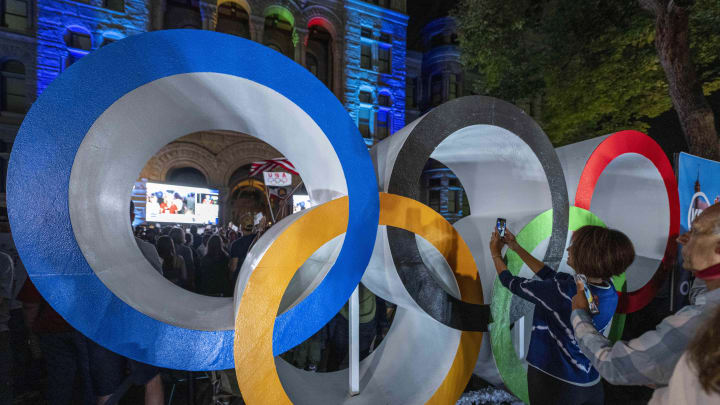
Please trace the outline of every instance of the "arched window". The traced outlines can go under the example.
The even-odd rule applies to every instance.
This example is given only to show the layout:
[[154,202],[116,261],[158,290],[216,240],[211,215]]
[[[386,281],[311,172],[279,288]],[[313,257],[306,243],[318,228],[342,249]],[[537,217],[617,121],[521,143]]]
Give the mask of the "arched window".
[[313,25],[310,29],[308,39],[306,61],[309,71],[310,69],[310,57],[315,59],[317,70],[314,74],[329,88],[332,88],[333,55],[332,54],[332,37],[328,31],[323,27],[319,25]]
[[103,2],[103,6],[108,9],[115,11],[122,12],[124,12],[124,0],[104,0]]
[[451,74],[449,77],[448,98],[451,100],[461,96],[460,89],[460,79],[458,74]]
[[376,127],[377,125],[375,137],[378,142],[388,137],[390,133],[390,110],[380,108],[377,112]]
[[197,0],[167,0],[164,17],[164,29],[189,28],[200,28],[202,25],[202,18]]
[[359,101],[362,103],[368,104],[372,104],[373,102],[373,97],[371,92],[361,90],[359,93]]
[[64,38],[68,51],[68,55],[65,61],[65,67],[68,67],[91,51],[92,47],[92,39],[89,32],[79,27],[74,26],[68,28],[64,36]]
[[411,78],[406,78],[406,108],[416,108],[418,100],[417,96],[418,84],[418,79],[415,77]]
[[26,112],[27,108],[25,86],[25,67],[20,61],[10,60],[3,63],[0,72],[1,83],[2,89],[1,110],[4,111],[22,114]]
[[166,182],[174,185],[197,186],[207,186],[207,180],[204,174],[198,169],[191,167],[182,167],[171,170],[166,177]]
[[249,16],[245,9],[235,2],[227,2],[218,7],[218,18],[216,26],[216,31],[250,39],[249,22]]
[[274,48],[288,57],[294,60],[294,51],[296,38],[294,32],[294,18],[291,12],[285,8],[278,6],[270,6],[265,13],[265,21],[263,37],[265,45],[269,46],[274,45]]
[[358,111],[358,127],[361,133],[364,138],[371,138],[370,123],[371,109],[361,107]]
[[392,103],[392,101],[391,97],[389,93],[385,91],[382,91],[378,96],[378,105],[382,107],[391,107]]
[[64,38],[67,47],[77,50],[89,52],[92,47],[92,40],[89,32],[83,30],[77,27],[70,27],[67,31]]
[[318,61],[316,57],[311,52],[307,52],[306,58],[306,62],[307,68],[311,73],[317,77],[318,77]]
[[436,74],[431,77],[431,83],[430,87],[431,93],[431,106],[433,107],[437,106],[441,104],[443,100],[443,82],[441,74]]
[[2,6],[2,26],[6,27],[13,30],[24,31],[28,29],[29,4],[29,0],[4,0],[1,2]]
[[123,38],[121,38],[114,36],[103,36],[102,41],[100,45],[100,47],[113,43]]

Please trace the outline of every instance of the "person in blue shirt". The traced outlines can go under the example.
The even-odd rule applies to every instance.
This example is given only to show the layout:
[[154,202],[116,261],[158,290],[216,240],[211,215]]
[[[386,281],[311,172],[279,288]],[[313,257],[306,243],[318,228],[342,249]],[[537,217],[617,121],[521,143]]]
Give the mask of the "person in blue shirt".
[[[572,299],[577,290],[575,279],[571,274],[556,272],[534,257],[519,245],[511,232],[505,230],[505,236],[501,238],[495,229],[490,241],[490,251],[501,283],[514,294],[535,304],[530,344],[527,357],[530,405],[554,404],[573,405],[592,405],[604,403],[604,392],[598,371],[594,369],[590,361],[581,351],[575,339],[570,319]],[[617,293],[610,280],[613,276],[621,274],[632,264],[635,256],[634,248],[628,237],[619,231],[596,226],[586,226],[574,231],[568,250],[568,265],[578,273],[586,276],[591,293],[596,297],[599,311],[593,318],[593,323],[599,331],[608,332],[618,301]],[[533,279],[512,276],[500,254],[504,245],[513,250],[536,275]]]

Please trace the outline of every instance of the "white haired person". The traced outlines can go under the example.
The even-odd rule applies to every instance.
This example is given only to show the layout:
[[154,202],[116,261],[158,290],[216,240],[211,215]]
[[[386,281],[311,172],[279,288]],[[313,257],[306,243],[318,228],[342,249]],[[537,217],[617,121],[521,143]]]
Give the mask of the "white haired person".
[[706,284],[691,294],[691,303],[672,315],[667,317],[655,328],[630,341],[619,341],[614,344],[595,328],[588,310],[588,303],[579,285],[576,294],[573,298],[573,310],[571,318],[575,336],[583,353],[589,358],[602,377],[612,384],[619,385],[643,385],[655,388],[667,386],[678,361],[701,326],[720,303],[720,279],[713,275],[720,273],[720,204],[716,204],[704,210],[694,221],[690,231],[678,237],[677,241],[682,244],[683,267],[696,275],[696,284]]

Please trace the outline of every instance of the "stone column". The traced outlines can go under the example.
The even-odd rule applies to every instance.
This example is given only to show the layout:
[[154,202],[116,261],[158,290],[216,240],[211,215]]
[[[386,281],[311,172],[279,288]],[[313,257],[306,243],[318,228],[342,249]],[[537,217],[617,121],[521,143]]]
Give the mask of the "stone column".
[[150,10],[151,14],[150,26],[150,30],[162,30],[164,27],[164,17],[166,6],[166,0],[152,1]]
[[217,3],[206,0],[200,0],[199,5],[202,21],[202,29],[207,30],[214,31],[217,23]]
[[251,40],[263,44],[263,36],[265,23],[265,19],[263,16],[254,15],[250,16],[249,25],[250,30]]
[[303,66],[306,66],[306,50],[307,42],[309,35],[309,30],[302,28],[296,28],[295,30],[299,41],[295,45],[295,51],[294,60]]

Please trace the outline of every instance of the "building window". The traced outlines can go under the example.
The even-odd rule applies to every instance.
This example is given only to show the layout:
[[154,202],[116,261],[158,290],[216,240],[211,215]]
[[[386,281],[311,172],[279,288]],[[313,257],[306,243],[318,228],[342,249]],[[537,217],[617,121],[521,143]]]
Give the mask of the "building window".
[[452,214],[457,214],[461,212],[461,196],[462,190],[454,190],[450,189],[448,192],[448,212]]
[[427,205],[437,212],[440,212],[441,192],[440,190],[430,190],[429,193],[429,199],[428,197],[429,204]]
[[361,30],[361,37],[368,38],[372,38],[372,31],[371,29],[366,27],[362,27]]
[[66,33],[65,41],[67,46],[74,49],[86,51],[90,51],[92,46],[92,41],[89,33],[70,30]]
[[[319,25],[314,25],[310,27],[308,37],[306,44],[306,64],[310,70],[310,64],[314,62],[316,73],[313,74],[320,79],[330,90],[333,86],[333,69],[334,61],[332,49],[333,49],[333,39],[330,33],[323,27]],[[312,57],[314,61],[309,60]]]
[[391,73],[391,48],[387,47],[379,47],[378,52],[378,59],[379,69],[380,73],[384,73],[387,74]]
[[448,98],[451,100],[457,98],[458,94],[458,86],[459,84],[457,79],[457,75],[453,74],[451,74],[449,78],[449,87],[448,91],[449,93]]
[[100,45],[100,47],[102,47],[115,42],[123,38],[121,38],[113,36],[103,36],[102,41]]
[[2,90],[1,110],[4,111],[22,114],[26,112],[25,81],[25,68],[23,64],[18,61],[11,60],[4,63],[0,72],[0,83]]
[[372,67],[372,52],[370,44],[362,44],[361,47],[361,68],[366,69],[371,69]]
[[372,95],[370,92],[366,91],[360,91],[359,96],[359,101],[362,103],[368,104],[372,104]]
[[440,74],[432,75],[431,82],[431,105],[434,107],[441,104],[443,100],[442,101],[443,94],[442,77]]
[[218,17],[216,27],[216,31],[246,38],[249,38],[249,17],[244,8],[233,2],[225,3],[218,7]]
[[406,108],[413,108],[417,107],[417,85],[418,81],[417,78],[411,78],[406,80]]
[[389,111],[384,109],[380,109],[377,113],[377,121],[376,140],[379,141],[384,139],[389,136]]
[[384,43],[391,44],[392,40],[391,35],[387,33],[382,33],[380,36],[379,41]]
[[381,106],[386,107],[390,107],[391,105],[391,98],[389,94],[385,93],[381,93],[378,97],[378,105]]
[[318,61],[313,54],[309,53],[306,53],[306,62],[307,68],[314,76],[318,77]]
[[124,0],[104,0],[103,3],[105,8],[115,11],[122,12],[124,12]]
[[366,108],[360,108],[358,114],[358,125],[360,132],[364,138],[371,138],[370,125],[370,109]]
[[2,3],[3,9],[2,22],[3,26],[14,30],[23,31],[27,30],[28,26],[28,19],[29,11],[28,13],[29,4],[27,0],[4,0]]

